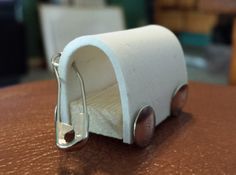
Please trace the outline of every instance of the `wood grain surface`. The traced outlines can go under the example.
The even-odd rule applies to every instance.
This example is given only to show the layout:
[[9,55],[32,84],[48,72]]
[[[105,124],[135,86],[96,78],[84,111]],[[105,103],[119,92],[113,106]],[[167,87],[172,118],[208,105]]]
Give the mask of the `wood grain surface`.
[[5,88],[0,90],[0,174],[87,174],[91,175],[110,174],[127,174],[131,175],[138,174],[230,174],[236,174],[236,87],[229,87],[194,83],[190,83],[190,90],[189,99],[182,115],[178,117],[170,117],[156,128],[154,140],[150,146],[144,149],[140,149],[133,145],[127,145],[118,140],[92,134],[87,144],[83,149],[73,152],[65,152],[60,150],[55,146],[54,125],[53,113],[56,100],[56,83],[53,81],[45,81],[41,82],[31,83]]

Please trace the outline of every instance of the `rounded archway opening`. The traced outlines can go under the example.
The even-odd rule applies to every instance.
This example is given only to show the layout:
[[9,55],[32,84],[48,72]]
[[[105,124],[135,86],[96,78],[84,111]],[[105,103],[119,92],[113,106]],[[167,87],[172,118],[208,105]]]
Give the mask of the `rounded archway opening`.
[[[79,49],[74,53],[73,58],[80,73],[83,79],[85,87],[86,98],[87,106],[88,113],[90,118],[89,121],[89,131],[94,133],[103,135],[119,139],[123,139],[123,124],[121,103],[120,94],[116,77],[113,67],[107,55],[100,49],[94,46],[88,45],[90,46],[85,46]],[[79,115],[80,112],[82,112],[82,100],[80,94],[79,98],[75,99],[70,102],[70,107],[71,115]],[[78,92],[80,92],[80,86],[78,86]]]

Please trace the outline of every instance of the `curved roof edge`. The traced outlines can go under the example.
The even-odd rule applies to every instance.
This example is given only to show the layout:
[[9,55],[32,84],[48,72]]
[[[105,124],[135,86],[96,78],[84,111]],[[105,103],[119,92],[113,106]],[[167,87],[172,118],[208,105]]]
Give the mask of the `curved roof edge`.
[[132,142],[132,135],[130,134],[132,124],[131,123],[129,114],[130,115],[128,99],[126,86],[124,78],[121,67],[120,67],[118,59],[116,55],[111,48],[98,38],[99,37],[93,36],[82,36],[84,37],[80,37],[73,40],[68,44],[67,44],[62,53],[62,56],[60,60],[59,73],[59,74],[62,79],[66,79],[69,74],[68,70],[73,62],[74,61],[72,56],[77,50],[86,46],[93,46],[99,49],[104,52],[104,53],[110,61],[115,73],[115,76],[118,84],[121,101],[122,112],[123,122],[123,142],[128,143]]

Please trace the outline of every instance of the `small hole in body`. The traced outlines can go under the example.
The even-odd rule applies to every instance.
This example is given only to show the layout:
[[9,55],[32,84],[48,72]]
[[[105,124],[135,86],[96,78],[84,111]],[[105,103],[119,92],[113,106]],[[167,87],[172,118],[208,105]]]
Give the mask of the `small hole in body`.
[[64,137],[64,138],[66,142],[70,142],[74,140],[75,136],[75,134],[74,130],[70,130],[72,131],[67,132]]

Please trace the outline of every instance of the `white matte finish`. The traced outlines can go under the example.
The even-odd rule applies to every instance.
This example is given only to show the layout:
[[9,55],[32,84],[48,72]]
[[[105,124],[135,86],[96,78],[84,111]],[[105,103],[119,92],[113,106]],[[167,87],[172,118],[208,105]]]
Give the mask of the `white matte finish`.
[[[119,139],[123,139],[123,123],[121,107],[119,90],[117,84],[114,84],[101,91],[90,93],[87,96],[87,110],[89,114],[90,119],[89,128],[90,132],[91,132],[102,135]],[[73,101],[70,105],[70,109],[72,117],[73,118],[78,118],[79,115],[83,109],[82,102],[80,98],[79,100]]]
[[80,98],[80,87],[77,79],[71,67],[73,61],[76,60],[76,62],[85,82],[86,93],[90,93],[96,91],[101,90],[115,83],[117,79],[120,94],[123,120],[123,142],[128,143],[133,143],[133,123],[139,109],[146,105],[152,106],[156,114],[156,125],[165,119],[170,113],[170,104],[172,96],[175,91],[179,86],[187,83],[187,76],[185,62],[183,52],[179,43],[174,34],[164,27],[152,25],[135,29],[117,32],[80,37],[69,43],[63,50],[59,65],[59,74],[61,78],[61,110],[62,122],[69,123],[70,110],[69,103]]

